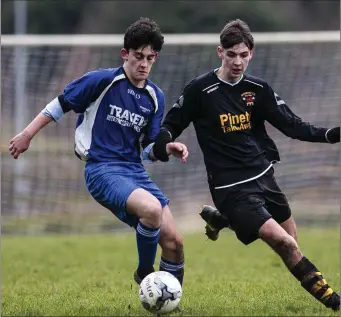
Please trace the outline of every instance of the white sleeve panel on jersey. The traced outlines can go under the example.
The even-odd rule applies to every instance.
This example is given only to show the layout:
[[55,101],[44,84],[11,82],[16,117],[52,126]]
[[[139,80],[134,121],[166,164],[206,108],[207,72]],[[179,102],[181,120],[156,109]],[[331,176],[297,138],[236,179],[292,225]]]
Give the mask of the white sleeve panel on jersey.
[[154,88],[148,85],[147,84],[146,89],[152,98],[154,102],[155,108],[155,114],[158,111],[159,105],[158,99],[156,95],[156,93],[154,89]]
[[57,97],[54,99],[49,103],[46,106],[42,111],[42,112],[45,116],[53,118],[56,122],[58,122],[64,114],[62,107]]

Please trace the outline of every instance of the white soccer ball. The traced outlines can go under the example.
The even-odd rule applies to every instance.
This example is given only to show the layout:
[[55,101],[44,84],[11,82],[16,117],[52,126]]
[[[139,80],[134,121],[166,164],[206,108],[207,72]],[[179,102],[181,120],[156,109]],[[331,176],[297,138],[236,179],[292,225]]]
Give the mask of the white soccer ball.
[[178,305],[182,296],[182,289],[181,285],[176,277],[169,273],[164,271],[158,271],[150,274],[146,276],[143,280],[140,285],[139,292],[139,297],[143,307],[150,312],[158,314],[165,314],[170,312],[174,310]]

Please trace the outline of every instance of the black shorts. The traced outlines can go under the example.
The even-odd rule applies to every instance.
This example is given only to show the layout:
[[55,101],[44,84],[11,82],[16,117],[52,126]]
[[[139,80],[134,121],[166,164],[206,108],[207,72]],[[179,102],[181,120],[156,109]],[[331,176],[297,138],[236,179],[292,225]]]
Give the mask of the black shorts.
[[264,175],[252,181],[225,188],[218,189],[210,188],[213,201],[217,209],[223,214],[227,216],[230,222],[231,229],[235,231],[237,238],[246,245],[258,239],[259,235],[259,229],[268,219],[272,218],[280,224],[288,219],[291,215],[291,210],[286,197],[279,187],[275,179],[273,168],[270,168]]

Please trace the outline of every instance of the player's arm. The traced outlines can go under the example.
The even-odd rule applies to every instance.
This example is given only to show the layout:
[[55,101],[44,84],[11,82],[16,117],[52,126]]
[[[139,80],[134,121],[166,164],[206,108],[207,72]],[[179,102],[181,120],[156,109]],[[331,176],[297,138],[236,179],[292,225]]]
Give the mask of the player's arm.
[[48,124],[54,120],[50,117],[48,117],[41,113],[39,113],[25,129],[14,137],[10,142],[9,149],[10,153],[14,159],[17,159],[21,153],[25,152],[29,147],[31,141],[34,136],[43,128]]
[[195,85],[192,80],[185,88],[182,95],[168,112],[163,122],[160,132],[157,137],[154,144],[153,149],[153,154],[161,161],[168,161],[168,154],[169,148],[174,144],[174,140],[181,135],[181,134],[189,125],[193,120],[195,116],[195,112],[198,105],[198,94]]
[[14,159],[17,159],[21,153],[25,152],[29,147],[31,141],[36,134],[52,121],[59,121],[65,112],[69,111],[71,109],[66,109],[62,107],[59,101],[60,96],[51,101],[28,125],[23,131],[18,134],[10,141],[9,150]]
[[[143,149],[142,156],[143,160],[149,162],[154,162],[160,159],[154,154],[154,149],[155,141],[160,133],[161,124],[164,112],[165,102],[164,96],[165,95],[161,94],[159,99],[158,106],[157,110],[148,123],[147,132],[142,140],[141,144]],[[168,161],[168,156],[172,155],[181,159],[184,164],[188,156],[188,152],[187,148],[184,144],[177,142],[173,142],[168,144],[166,149],[167,159],[162,161]]]
[[63,93],[54,99],[49,103],[46,106],[31,122],[23,131],[18,134],[10,141],[9,150],[14,159],[17,159],[21,153],[25,152],[29,147],[32,139],[36,134],[52,121],[58,122],[62,118],[64,114],[72,110],[77,113],[83,113],[90,104],[93,101],[97,99],[103,87],[106,83],[102,75],[98,70],[93,72],[90,72],[79,78],[73,81],[64,89]]
[[263,88],[265,89],[261,105],[263,114],[265,119],[276,128],[288,137],[302,141],[326,143],[333,143],[340,142],[340,127],[336,127],[331,129],[317,127],[307,122],[302,121],[302,119],[293,113],[283,100],[276,94],[274,92],[271,87],[267,85]]

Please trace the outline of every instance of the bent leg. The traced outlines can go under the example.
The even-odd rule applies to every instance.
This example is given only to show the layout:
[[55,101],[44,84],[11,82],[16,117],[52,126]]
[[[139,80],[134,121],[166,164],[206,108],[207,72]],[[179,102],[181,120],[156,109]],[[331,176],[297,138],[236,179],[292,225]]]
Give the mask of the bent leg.
[[184,259],[183,240],[180,234],[177,232],[174,219],[168,206],[164,206],[162,214],[162,217],[160,237],[159,243],[162,249],[161,259],[160,264],[160,270],[169,272],[179,279],[179,281],[182,285],[184,274]]
[[138,277],[142,280],[145,276],[154,271],[154,265],[160,234],[161,217],[162,209],[160,202],[152,195],[144,189],[138,188],[131,193],[126,202],[126,208],[127,212],[137,216],[138,222],[136,228],[136,237],[139,261],[137,272]]
[[135,228],[139,261],[136,280],[142,279],[148,274],[154,270],[153,266],[155,261],[157,247],[160,235],[160,231],[162,208],[162,204],[165,204],[166,199],[150,179],[142,165],[138,165],[133,168],[129,165],[121,165],[102,163],[92,163],[86,165],[85,173],[85,177],[88,190],[95,200],[108,209],[119,219],[123,222]]

